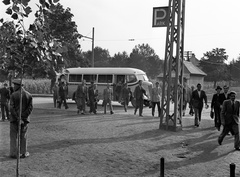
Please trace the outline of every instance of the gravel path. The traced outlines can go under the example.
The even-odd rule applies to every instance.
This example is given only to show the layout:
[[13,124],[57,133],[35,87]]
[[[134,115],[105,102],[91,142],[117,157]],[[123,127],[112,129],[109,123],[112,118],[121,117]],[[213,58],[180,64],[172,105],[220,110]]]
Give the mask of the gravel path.
[[[160,173],[160,158],[165,157],[165,177],[222,177],[229,176],[229,163],[236,163],[236,176],[240,176],[240,152],[233,150],[233,138],[230,136],[225,138],[222,146],[218,145],[216,140],[219,133],[213,126],[213,121],[209,117],[209,110],[204,110],[203,119],[199,128],[193,128],[193,118],[187,115],[183,119],[183,130],[178,132],[159,130],[159,119],[151,117],[149,108],[144,109],[144,117],[133,116],[133,110],[131,107],[126,114],[120,106],[114,106],[115,114],[112,115],[108,114],[104,115],[100,107],[97,115],[90,114],[82,115],[76,115],[75,104],[70,104],[70,109],[66,110],[61,110],[52,108],[52,104],[41,101],[35,103],[30,125],[29,130],[28,146],[30,154],[30,158],[20,159],[20,176],[27,177],[135,177],[158,177]],[[0,122],[0,177],[11,177],[15,176],[16,166],[16,160],[8,158],[9,150],[9,122]]]

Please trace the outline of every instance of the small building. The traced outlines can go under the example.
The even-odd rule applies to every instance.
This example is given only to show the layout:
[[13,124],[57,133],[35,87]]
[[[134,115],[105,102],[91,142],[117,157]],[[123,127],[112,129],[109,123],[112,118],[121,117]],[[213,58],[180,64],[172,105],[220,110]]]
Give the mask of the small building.
[[[203,87],[204,83],[204,78],[207,74],[200,69],[199,67],[195,66],[192,62],[188,61],[184,61],[184,69],[183,78],[186,79],[187,83],[190,86],[194,86],[195,88],[197,84],[200,83],[201,83]],[[163,81],[163,73],[160,73],[157,77],[159,81]],[[173,79],[175,76],[174,72],[172,75]]]

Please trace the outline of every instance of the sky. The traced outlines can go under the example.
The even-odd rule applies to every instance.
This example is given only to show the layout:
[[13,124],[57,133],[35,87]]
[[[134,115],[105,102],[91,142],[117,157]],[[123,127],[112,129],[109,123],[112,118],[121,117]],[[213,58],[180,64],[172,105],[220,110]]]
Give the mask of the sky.
[[[78,27],[78,32],[85,36],[92,37],[92,30],[94,26],[95,47],[97,46],[108,50],[111,56],[119,52],[126,51],[129,55],[134,47],[139,44],[148,44],[162,60],[163,58],[164,60],[166,35],[166,27],[152,27],[153,7],[157,7],[168,6],[169,0],[85,0],[60,0],[60,2],[63,6],[65,8],[69,7],[74,16],[72,20],[75,21]],[[216,48],[224,48],[228,56],[228,61],[238,58],[240,53],[240,46],[237,41],[240,41],[240,21],[239,19],[240,13],[239,9],[240,5],[240,0],[186,0],[185,11],[185,38],[184,51],[192,51],[198,59],[202,58],[204,53]],[[92,50],[92,40],[83,37],[80,41],[82,51]],[[6,16],[5,13],[6,7],[2,5],[0,7],[0,18]],[[36,0],[31,0],[32,6],[30,7],[36,7],[35,2],[39,2]],[[25,23],[31,22],[32,18],[30,17]]]

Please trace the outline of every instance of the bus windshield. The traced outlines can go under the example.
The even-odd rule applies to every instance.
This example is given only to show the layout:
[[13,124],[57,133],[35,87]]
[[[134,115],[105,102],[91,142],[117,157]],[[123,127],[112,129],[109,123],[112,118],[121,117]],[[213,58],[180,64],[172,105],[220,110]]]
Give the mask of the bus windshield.
[[147,81],[149,81],[148,77],[144,74],[138,74],[137,76],[138,80]]

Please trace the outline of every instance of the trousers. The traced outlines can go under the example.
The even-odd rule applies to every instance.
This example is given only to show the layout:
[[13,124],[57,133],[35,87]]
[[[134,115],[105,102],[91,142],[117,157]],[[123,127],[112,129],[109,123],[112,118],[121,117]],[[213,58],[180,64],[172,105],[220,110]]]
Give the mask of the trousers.
[[[17,142],[18,128],[18,124],[16,123],[10,123],[10,156],[17,156]],[[27,151],[27,135],[28,125],[21,124],[20,137],[20,154],[25,154]]]

